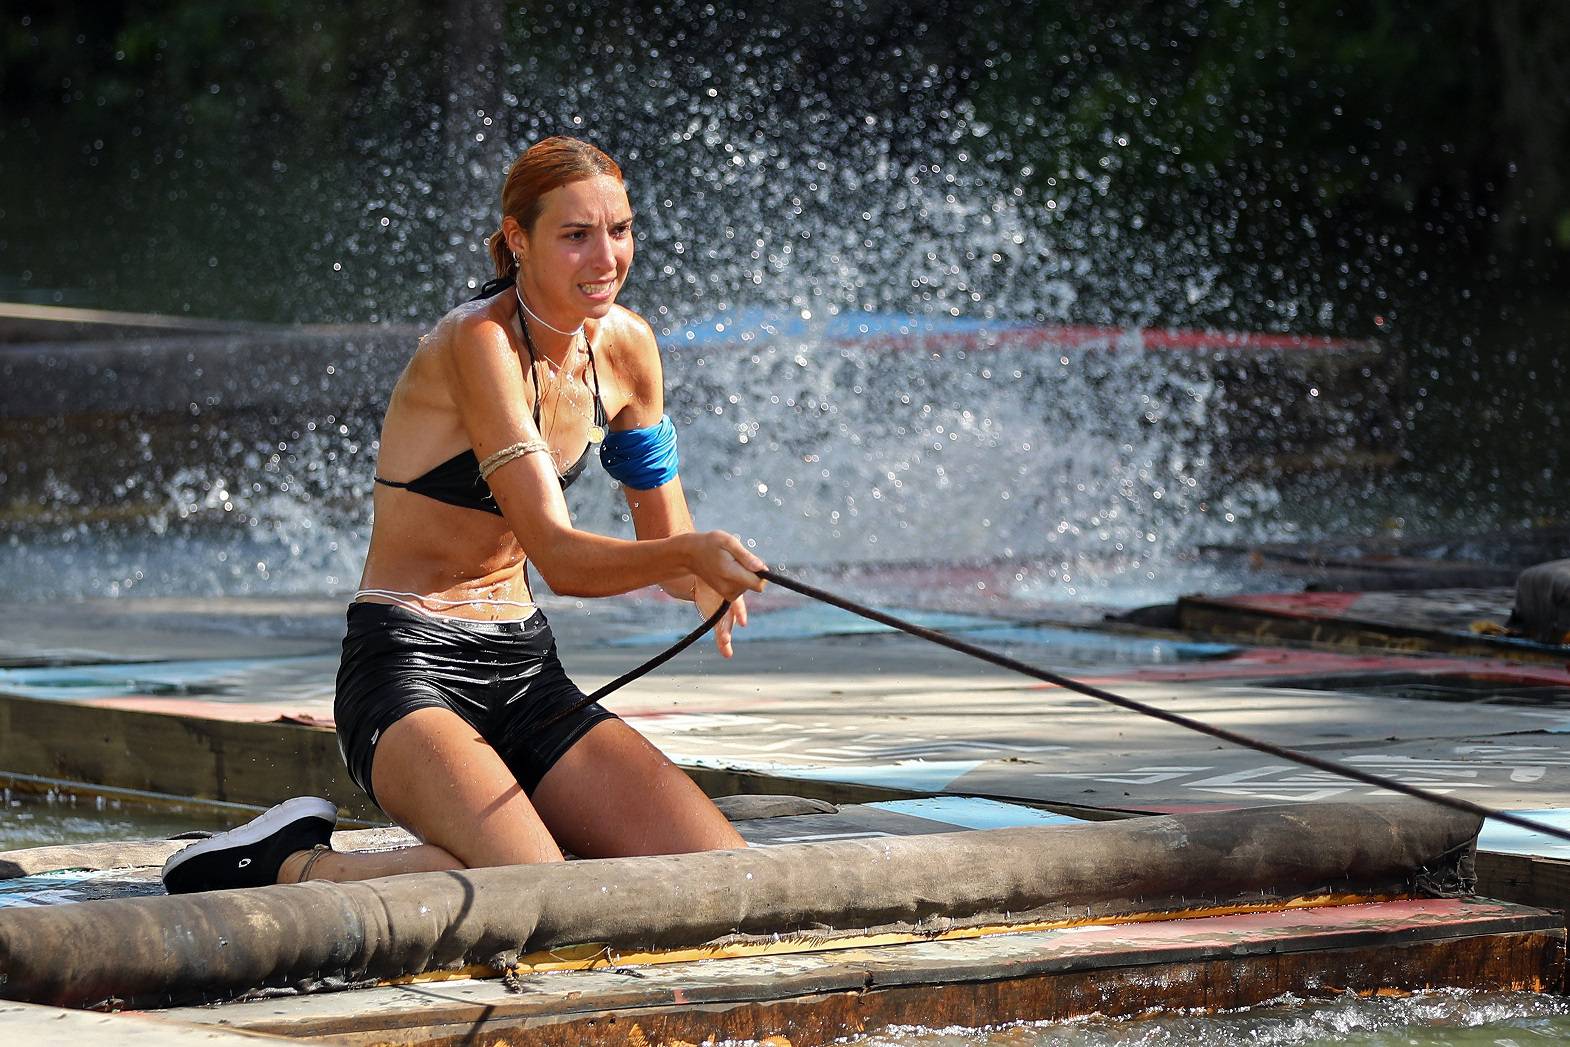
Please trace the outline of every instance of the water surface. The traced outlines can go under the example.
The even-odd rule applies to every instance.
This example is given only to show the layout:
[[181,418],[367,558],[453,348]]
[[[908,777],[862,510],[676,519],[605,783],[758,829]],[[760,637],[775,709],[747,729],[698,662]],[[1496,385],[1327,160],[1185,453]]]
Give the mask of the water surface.
[[1525,1044],[1563,1042],[1570,1037],[1570,1000],[1545,994],[1509,993],[1472,993],[1444,990],[1391,998],[1344,997],[1332,1000],[1307,1002],[1290,996],[1255,1007],[1217,1013],[1184,1013],[1133,1020],[1090,1018],[1074,1022],[1013,1024],[989,1029],[948,1029],[902,1028],[840,1041],[852,1047],[1152,1047],[1203,1043],[1208,1047],[1303,1047],[1322,1044],[1346,1044],[1361,1047],[1521,1047]]

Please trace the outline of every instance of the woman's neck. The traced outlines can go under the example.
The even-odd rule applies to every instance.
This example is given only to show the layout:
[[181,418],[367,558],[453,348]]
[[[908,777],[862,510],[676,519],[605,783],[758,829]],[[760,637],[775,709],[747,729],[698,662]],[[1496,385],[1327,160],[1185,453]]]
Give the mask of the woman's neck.
[[557,368],[561,368],[573,350],[574,344],[580,337],[587,338],[583,318],[571,327],[560,324],[553,318],[542,315],[532,304],[539,298],[529,294],[520,283],[515,287],[520,325],[524,327],[525,337],[532,342],[533,348]]

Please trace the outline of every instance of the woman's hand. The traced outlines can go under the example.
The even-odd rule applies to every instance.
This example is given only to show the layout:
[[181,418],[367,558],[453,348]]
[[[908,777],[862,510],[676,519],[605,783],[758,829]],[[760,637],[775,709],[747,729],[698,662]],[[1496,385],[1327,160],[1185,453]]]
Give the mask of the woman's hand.
[[696,576],[700,589],[705,586],[724,599],[734,600],[745,591],[761,592],[765,584],[757,573],[766,569],[766,564],[747,549],[735,535],[720,531],[690,533],[680,536],[684,543],[688,570]]
[[[731,602],[731,607],[715,626],[715,639],[717,648],[722,657],[729,658],[733,655],[732,636],[733,626],[745,627],[748,623],[747,610],[743,596],[738,595]],[[723,599],[714,589],[701,582],[696,582],[692,591],[692,597],[697,606],[701,616],[705,621],[721,606]]]

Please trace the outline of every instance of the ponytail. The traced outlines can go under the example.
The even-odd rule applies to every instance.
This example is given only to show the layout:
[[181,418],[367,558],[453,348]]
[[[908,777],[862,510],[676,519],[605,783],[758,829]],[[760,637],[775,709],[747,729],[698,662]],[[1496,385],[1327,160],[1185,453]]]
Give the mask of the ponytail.
[[516,263],[502,231],[500,228],[487,239],[488,249],[498,278],[504,278],[512,274],[516,268]]

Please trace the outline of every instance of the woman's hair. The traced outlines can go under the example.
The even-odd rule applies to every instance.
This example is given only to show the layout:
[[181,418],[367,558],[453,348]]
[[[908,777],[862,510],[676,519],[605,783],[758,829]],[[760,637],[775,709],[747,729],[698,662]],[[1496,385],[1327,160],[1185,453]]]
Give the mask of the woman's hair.
[[[577,181],[599,176],[610,176],[622,182],[623,176],[618,165],[604,152],[587,142],[563,136],[554,136],[532,145],[511,164],[501,192],[502,217],[512,216],[527,233],[542,210],[542,198],[552,190]],[[500,226],[487,242],[498,277],[507,277],[516,267]]]

